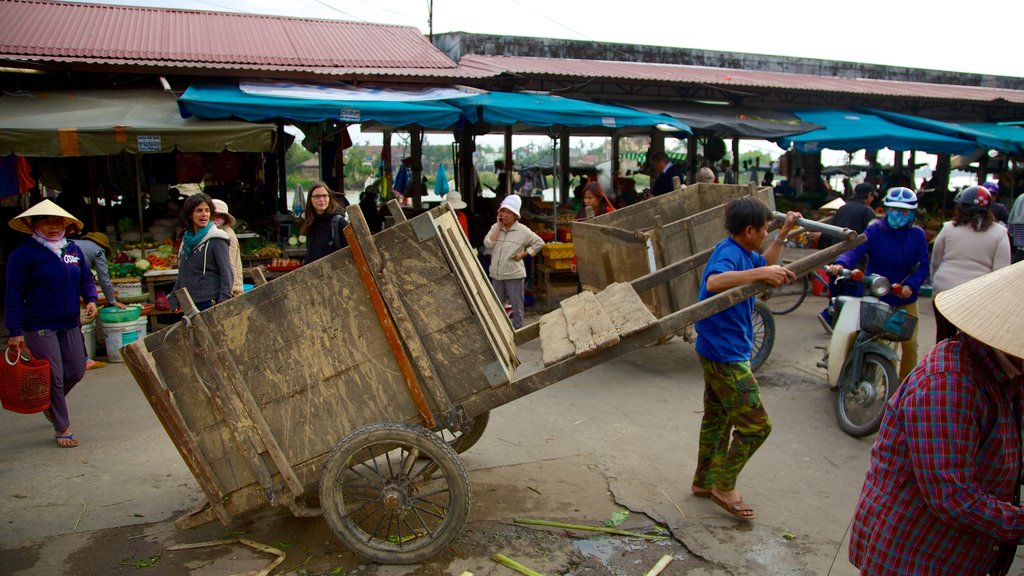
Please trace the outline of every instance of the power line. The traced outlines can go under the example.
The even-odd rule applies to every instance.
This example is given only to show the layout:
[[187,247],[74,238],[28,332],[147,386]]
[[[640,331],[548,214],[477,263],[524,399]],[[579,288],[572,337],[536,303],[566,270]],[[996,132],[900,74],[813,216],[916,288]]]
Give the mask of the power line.
[[348,17],[354,20],[364,23],[370,23],[363,19],[359,18],[340,9],[328,3],[323,0],[315,0],[320,4],[324,6]]

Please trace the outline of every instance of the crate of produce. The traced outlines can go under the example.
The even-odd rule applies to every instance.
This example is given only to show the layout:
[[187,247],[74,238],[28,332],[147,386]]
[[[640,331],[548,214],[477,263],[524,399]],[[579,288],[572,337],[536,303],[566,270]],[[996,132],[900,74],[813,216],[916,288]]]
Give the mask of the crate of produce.
[[554,242],[545,244],[542,252],[545,259],[549,264],[554,260],[570,260],[575,257],[575,249],[573,243]]

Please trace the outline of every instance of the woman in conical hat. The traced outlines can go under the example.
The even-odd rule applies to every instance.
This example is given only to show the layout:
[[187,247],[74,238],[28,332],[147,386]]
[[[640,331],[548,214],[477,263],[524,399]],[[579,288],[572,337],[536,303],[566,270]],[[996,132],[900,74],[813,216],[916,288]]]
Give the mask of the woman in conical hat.
[[44,414],[53,423],[57,445],[63,447],[77,447],[78,440],[71,430],[65,395],[81,380],[85,371],[85,346],[81,329],[80,299],[85,301],[85,318],[90,319],[96,316],[97,291],[86,258],[79,247],[65,238],[67,231],[82,229],[82,222],[51,201],[45,199],[8,222],[12,229],[31,235],[8,257],[5,325],[9,333],[8,348],[19,350],[26,346],[34,357],[49,360],[51,370],[50,407]]
[[936,307],[961,333],[939,342],[918,364],[889,400],[853,521],[850,543],[850,561],[865,574],[927,574],[941,566],[943,574],[1006,575],[1013,561],[1017,543],[1024,541],[1024,511],[1018,503],[1022,463],[1021,416],[1024,405],[1024,378],[1021,359],[1024,355],[1024,262],[997,270],[942,292],[936,298]]

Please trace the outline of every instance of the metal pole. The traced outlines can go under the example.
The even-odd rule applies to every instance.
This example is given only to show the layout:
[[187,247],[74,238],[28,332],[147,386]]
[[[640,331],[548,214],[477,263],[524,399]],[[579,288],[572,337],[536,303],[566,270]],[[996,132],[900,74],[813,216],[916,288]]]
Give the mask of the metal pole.
[[[856,238],[859,234],[855,231],[847,228],[843,228],[809,219],[800,218],[796,220],[796,224],[806,229],[822,233],[838,239],[844,240]],[[774,212],[774,219],[780,224],[786,221],[786,215],[780,212]]]

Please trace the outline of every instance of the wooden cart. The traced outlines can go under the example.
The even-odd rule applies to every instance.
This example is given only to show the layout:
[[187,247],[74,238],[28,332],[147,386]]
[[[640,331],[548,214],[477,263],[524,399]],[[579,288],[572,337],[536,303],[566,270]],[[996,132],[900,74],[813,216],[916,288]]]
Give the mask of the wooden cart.
[[[346,547],[379,563],[415,564],[441,551],[462,532],[469,514],[471,491],[467,472],[457,456],[479,438],[490,410],[663,337],[752,293],[752,287],[736,289],[657,320],[636,295],[687,271],[688,263],[674,264],[635,280],[569,299],[540,322],[515,332],[447,205],[406,221],[395,204],[396,226],[371,236],[357,207],[349,208],[348,248],[198,314],[184,291],[185,320],[121,349],[124,359],[208,500],[205,507],[177,521],[180,528],[215,519],[227,524],[233,516],[266,504],[288,506],[296,516],[321,515]],[[516,380],[516,344],[542,335],[546,368]],[[816,261],[792,265],[812,267],[831,257],[826,250]],[[830,252],[838,255],[846,241]]]

